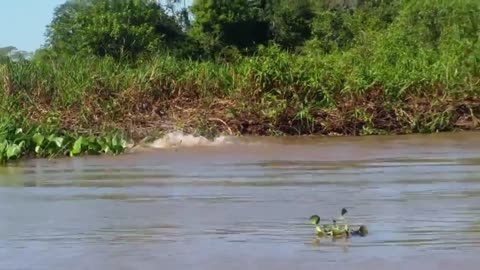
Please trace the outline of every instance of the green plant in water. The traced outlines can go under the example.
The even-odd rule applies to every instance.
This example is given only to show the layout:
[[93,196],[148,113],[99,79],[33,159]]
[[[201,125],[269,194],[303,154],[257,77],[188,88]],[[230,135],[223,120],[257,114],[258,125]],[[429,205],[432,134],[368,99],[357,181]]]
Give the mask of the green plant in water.
[[25,143],[23,141],[18,144],[9,142],[10,141],[5,140],[4,141],[0,143],[0,161],[2,162],[10,160],[15,159],[21,156],[22,152],[23,152]]
[[113,133],[102,136],[87,136],[71,134],[57,131],[52,131],[43,127],[39,127],[27,129],[18,128],[14,128],[14,123],[7,122],[0,126],[0,162],[18,159],[24,156],[32,155],[38,157],[45,157],[50,158],[62,155],[68,155],[72,157],[83,154],[121,154],[127,147],[126,137],[119,133]]
[[[362,236],[366,236],[368,233],[367,227],[365,225],[361,225],[358,229],[352,229],[345,221],[343,227],[337,225],[337,220],[333,219],[333,224],[326,224],[322,226],[320,224],[320,217],[317,215],[312,215],[309,219],[310,223],[312,223],[315,227],[315,231],[316,235],[320,237],[327,236],[331,236],[335,238],[344,237],[350,237],[351,235]],[[347,212],[346,208],[342,208],[341,213],[340,219],[345,220],[344,216]]]

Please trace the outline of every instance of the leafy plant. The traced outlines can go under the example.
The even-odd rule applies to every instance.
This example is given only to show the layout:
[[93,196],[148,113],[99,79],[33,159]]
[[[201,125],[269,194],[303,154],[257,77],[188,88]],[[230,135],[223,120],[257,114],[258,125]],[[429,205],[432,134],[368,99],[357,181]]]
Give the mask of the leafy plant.
[[175,18],[169,16],[158,2],[153,0],[134,0],[122,1],[100,0],[70,0],[55,9],[53,22],[47,27],[48,46],[56,52],[72,54],[79,54],[102,56],[109,56],[119,59],[123,57],[135,58],[142,54],[157,52],[161,48],[172,47],[177,41],[183,37],[180,26],[176,23]]
[[120,154],[126,149],[127,145],[125,137],[119,133],[108,134],[103,136],[90,136],[86,137],[82,135],[78,136],[56,131],[53,132],[38,126],[29,128],[25,133],[23,128],[16,128],[15,132],[11,132],[13,123],[9,122],[8,125],[1,125],[0,134],[2,134],[0,142],[0,161],[4,162],[17,159],[26,156],[32,155],[38,157],[55,157],[59,155],[68,155],[72,157],[77,155],[86,154]]

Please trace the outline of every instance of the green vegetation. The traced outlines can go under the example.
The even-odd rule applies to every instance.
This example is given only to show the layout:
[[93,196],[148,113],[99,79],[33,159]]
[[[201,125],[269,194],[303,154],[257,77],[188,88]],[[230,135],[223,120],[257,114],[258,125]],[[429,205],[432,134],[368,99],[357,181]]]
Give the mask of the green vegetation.
[[320,225],[321,218],[317,215],[312,215],[309,219],[310,223],[315,226],[315,232],[318,237],[332,236],[332,238],[348,238],[351,236],[360,236],[364,237],[368,234],[368,230],[365,225],[361,225],[356,229],[352,229],[345,220],[344,216],[347,212],[346,208],[342,208],[341,212],[341,216],[339,218],[343,220],[343,226],[336,225],[338,220],[334,219],[332,224],[324,225]]
[[105,0],[89,1],[77,1],[68,1],[56,9],[54,13],[54,19],[47,29],[47,45],[53,52],[61,54],[79,54],[101,56],[111,56],[117,59],[124,57],[135,58],[142,54],[147,54],[168,48],[183,36],[180,27],[171,16],[167,16],[163,8],[154,1],[109,1]]
[[[320,134],[358,135],[449,131],[456,129],[475,129],[479,127],[480,106],[480,2],[473,0],[328,0],[322,1],[300,0],[294,2],[283,0],[195,0],[190,14],[174,5],[160,5],[156,1],[70,0],[58,8],[47,32],[47,44],[29,60],[0,59],[0,113],[8,124],[1,127],[0,133],[8,134],[4,140],[3,160],[34,152],[37,146],[33,137],[40,126],[49,131],[39,132],[46,138],[63,137],[65,143],[58,146],[54,140],[44,146],[41,156],[52,156],[54,152],[71,153],[77,140],[82,140],[82,152],[110,152],[97,141],[114,131],[136,140],[154,132],[181,129],[186,132],[212,136],[218,133],[269,135]],[[121,153],[118,141],[107,147]],[[51,145],[57,145],[59,149],[47,150]]]
[[11,118],[2,118],[0,121],[0,162],[17,159],[25,155],[40,157],[55,157],[61,155],[65,155],[74,156],[84,154],[95,154],[106,153],[117,154],[123,152],[127,145],[125,137],[120,133],[113,133],[105,134],[100,137],[92,135],[86,136],[66,133],[48,126],[31,126],[26,129],[18,128],[20,122],[13,122]]
[[10,59],[14,60],[27,59],[31,57],[32,55],[33,54],[25,51],[19,51],[16,47],[10,46],[6,46],[8,47],[1,47],[0,50],[0,62],[2,59],[4,60],[9,58]]

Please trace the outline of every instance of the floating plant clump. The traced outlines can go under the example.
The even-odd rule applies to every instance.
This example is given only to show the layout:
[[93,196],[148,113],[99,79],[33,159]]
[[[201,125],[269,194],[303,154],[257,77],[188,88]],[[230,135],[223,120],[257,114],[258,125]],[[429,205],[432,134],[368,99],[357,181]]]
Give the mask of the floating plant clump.
[[344,216],[347,212],[346,208],[342,208],[341,213],[340,219],[344,225],[337,225],[337,219],[333,219],[332,224],[328,224],[322,225],[320,223],[320,217],[317,215],[312,215],[309,220],[315,227],[315,232],[317,236],[322,237],[327,236],[331,236],[337,238],[343,237],[347,238],[351,236],[360,236],[365,237],[368,233],[368,228],[364,225],[360,225],[357,229],[351,228],[345,220]]

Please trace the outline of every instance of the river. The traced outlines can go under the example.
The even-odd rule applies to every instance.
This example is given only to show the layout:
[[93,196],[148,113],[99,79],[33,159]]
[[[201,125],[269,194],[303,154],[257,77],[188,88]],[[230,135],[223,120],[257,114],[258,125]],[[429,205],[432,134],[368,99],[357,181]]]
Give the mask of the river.
[[[318,269],[331,267],[341,269],[478,269],[480,246],[480,133],[459,133],[422,135],[351,137],[232,138],[213,145],[140,149],[126,155],[70,158],[51,160],[28,160],[0,168],[0,270],[128,269]],[[349,223],[368,225],[369,235],[345,240],[317,239],[307,219],[313,214],[319,214],[325,223],[338,216],[342,207],[347,207]]]

